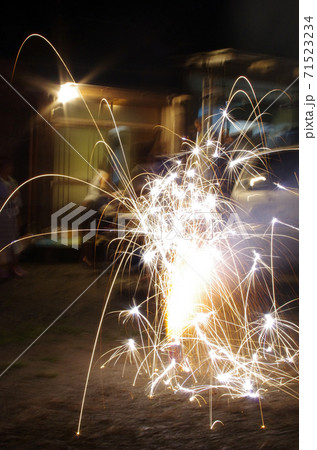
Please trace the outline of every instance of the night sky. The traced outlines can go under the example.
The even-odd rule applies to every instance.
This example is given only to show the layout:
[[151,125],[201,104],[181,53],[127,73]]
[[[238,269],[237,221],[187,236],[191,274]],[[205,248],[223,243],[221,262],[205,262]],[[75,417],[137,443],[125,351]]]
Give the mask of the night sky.
[[[179,58],[196,52],[216,50],[229,47],[241,50],[294,58],[298,57],[298,2],[293,0],[241,1],[225,0],[219,1],[180,3],[149,2],[143,3],[98,2],[82,3],[56,1],[48,3],[33,2],[10,8],[2,14],[0,38],[1,46],[1,60],[13,61],[23,40],[31,33],[43,34],[59,51],[77,81],[102,84],[167,85],[173,83],[170,73]],[[55,56],[47,44],[38,39],[31,39],[25,46],[20,59],[20,70],[27,68],[31,73],[51,77],[53,82],[59,71]]]

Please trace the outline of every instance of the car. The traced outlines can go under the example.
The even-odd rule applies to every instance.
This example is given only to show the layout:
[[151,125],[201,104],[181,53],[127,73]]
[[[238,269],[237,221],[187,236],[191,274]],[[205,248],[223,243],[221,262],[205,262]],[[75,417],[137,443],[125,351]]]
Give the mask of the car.
[[260,157],[255,155],[245,163],[231,191],[231,200],[235,206],[235,210],[239,220],[247,226],[248,233],[243,235],[238,247],[244,247],[245,251],[252,248],[259,254],[265,263],[277,270],[298,270],[299,250],[299,154],[298,147],[277,148]]

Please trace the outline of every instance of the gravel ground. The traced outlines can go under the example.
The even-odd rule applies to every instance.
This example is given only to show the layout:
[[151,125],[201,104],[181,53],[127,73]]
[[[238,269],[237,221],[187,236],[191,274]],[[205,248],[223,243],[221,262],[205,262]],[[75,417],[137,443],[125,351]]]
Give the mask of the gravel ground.
[[[104,275],[82,295],[83,291],[95,280],[98,273],[79,262],[49,264],[29,263],[24,266],[29,272],[23,279],[13,279],[1,285],[0,316],[1,369],[0,385],[1,404],[0,417],[0,449],[206,449],[298,449],[298,400],[281,393],[271,393],[261,402],[266,429],[261,429],[261,415],[258,400],[242,399],[229,400],[215,392],[212,399],[214,420],[221,420],[211,431],[209,427],[209,404],[190,402],[183,395],[164,392],[150,400],[146,395],[146,380],[141,376],[133,387],[135,368],[127,364],[123,375],[123,360],[100,371],[98,363],[93,368],[88,388],[80,436],[76,435],[84,386],[91,353],[107,288],[108,274]],[[104,323],[101,342],[97,347],[96,358],[103,352],[120,344],[125,336],[125,329],[119,326],[115,317],[110,315]],[[129,289],[126,284],[122,293],[117,287],[113,296],[112,309],[121,309],[131,303]],[[72,306],[50,327],[51,323],[73,302]],[[24,353],[9,370],[4,371],[20,354]],[[48,328],[47,332],[37,339]]]

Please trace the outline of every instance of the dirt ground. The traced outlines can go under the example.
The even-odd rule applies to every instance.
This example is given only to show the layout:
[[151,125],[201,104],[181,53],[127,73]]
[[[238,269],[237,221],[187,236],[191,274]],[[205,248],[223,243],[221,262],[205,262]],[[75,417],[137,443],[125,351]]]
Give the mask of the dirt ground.
[[[229,400],[215,392],[212,401],[213,419],[222,421],[212,431],[209,427],[209,404],[189,402],[187,396],[165,392],[151,399],[146,396],[147,380],[140,377],[134,387],[133,382],[136,367],[127,365],[123,375],[124,358],[115,365],[100,369],[100,364],[94,364],[88,388],[80,436],[76,435],[83,392],[91,353],[107,288],[108,274],[104,275],[83,293],[100,273],[80,262],[62,263],[33,263],[23,264],[29,273],[24,278],[7,281],[0,286],[0,328],[1,362],[0,393],[1,399],[0,422],[0,449],[7,449],[233,449],[298,449],[298,400],[281,393],[271,393],[262,400],[262,408],[266,429],[261,429],[261,417],[258,400],[244,399]],[[97,347],[96,359],[106,350],[121,344],[126,334],[124,327],[118,325],[116,317],[110,315],[104,323],[101,340]],[[122,309],[131,304],[129,289],[126,285],[122,292],[117,288],[112,298],[111,309]],[[54,321],[67,308],[66,312],[56,321]],[[16,363],[6,370],[16,358]]]

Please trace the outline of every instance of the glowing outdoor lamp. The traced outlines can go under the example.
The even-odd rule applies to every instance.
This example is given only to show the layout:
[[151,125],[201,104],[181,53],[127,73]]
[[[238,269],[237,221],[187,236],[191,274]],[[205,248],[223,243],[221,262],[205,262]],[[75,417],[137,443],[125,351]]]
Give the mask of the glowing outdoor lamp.
[[66,103],[74,99],[79,97],[79,95],[77,87],[74,83],[66,83],[62,85],[61,84],[60,89],[58,95],[58,102],[65,104]]

